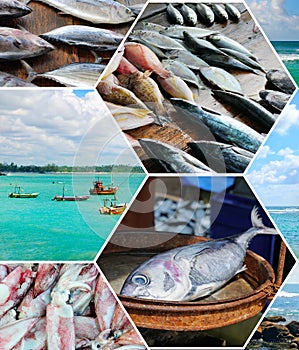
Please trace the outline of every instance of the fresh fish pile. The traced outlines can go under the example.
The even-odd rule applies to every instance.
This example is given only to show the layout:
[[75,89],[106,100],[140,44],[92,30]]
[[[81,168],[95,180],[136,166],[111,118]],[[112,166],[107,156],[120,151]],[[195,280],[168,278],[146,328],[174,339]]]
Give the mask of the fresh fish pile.
[[32,9],[24,4],[23,2],[16,0],[1,0],[0,5],[0,19],[15,18],[24,16],[31,13]]
[[61,11],[65,13],[92,23],[99,24],[117,24],[130,22],[134,20],[135,16],[131,10],[127,7],[120,3],[116,1],[110,0],[90,0],[86,1],[78,0],[38,0]]
[[36,85],[30,82],[17,77],[11,74],[4,72],[0,72],[0,86],[3,87],[36,87]]
[[52,349],[59,350],[92,349],[136,349],[141,350],[146,348],[142,339],[136,331],[121,306],[112,293],[94,264],[64,264],[44,263],[42,264],[16,264],[0,265],[0,300],[0,342],[2,350],[19,349],[41,350]]
[[220,239],[202,242],[187,246],[180,247],[158,254],[142,264],[132,271],[125,281],[120,293],[128,296],[148,299],[174,301],[190,301],[207,296],[218,290],[239,273],[245,269],[244,262],[247,247],[253,237],[259,234],[276,234],[275,229],[264,226],[262,220],[258,215],[257,208],[253,208],[251,215],[252,227],[242,233],[232,236]]

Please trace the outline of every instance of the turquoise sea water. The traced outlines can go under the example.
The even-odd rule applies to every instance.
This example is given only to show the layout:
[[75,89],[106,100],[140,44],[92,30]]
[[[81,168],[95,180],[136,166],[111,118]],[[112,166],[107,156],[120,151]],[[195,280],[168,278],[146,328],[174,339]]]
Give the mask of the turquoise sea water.
[[290,73],[298,85],[299,83],[299,41],[273,41],[270,43],[272,43],[275,49],[285,64]]
[[[62,195],[62,182],[65,182],[66,195],[86,195],[95,178],[94,174],[19,174],[0,177],[0,213],[1,217],[0,226],[0,261],[9,260],[51,260],[55,261],[62,260],[90,260],[94,258],[121,216],[102,216],[98,210],[103,204],[103,196],[90,196],[90,200],[79,202],[59,202],[50,200],[55,194]],[[117,202],[129,202],[143,180],[144,174],[115,174],[113,178],[114,184],[119,186],[117,197]],[[15,183],[19,185],[27,192],[40,192],[39,196],[35,198],[14,199],[8,197],[9,192],[13,192]],[[111,176],[102,174],[100,178],[107,185],[111,184]]]
[[294,206],[290,207],[281,207],[275,206],[277,207],[267,207],[271,216],[277,225],[279,229],[284,236],[294,253],[299,257],[299,224],[298,226],[299,218],[299,207]]

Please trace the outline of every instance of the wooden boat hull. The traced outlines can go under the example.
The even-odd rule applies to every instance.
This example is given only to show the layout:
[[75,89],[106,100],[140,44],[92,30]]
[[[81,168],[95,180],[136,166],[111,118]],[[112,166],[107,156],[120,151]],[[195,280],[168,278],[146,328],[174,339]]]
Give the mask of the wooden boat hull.
[[52,200],[61,201],[83,201],[89,199],[89,196],[61,196],[55,195],[52,199]]
[[116,188],[106,189],[104,190],[93,188],[89,190],[90,195],[112,195],[116,194],[118,188],[114,187]]
[[101,215],[120,215],[124,212],[126,208],[126,204],[122,205],[107,207],[105,206],[100,208],[99,210]]
[[40,194],[38,193],[11,193],[7,196],[10,198],[35,198]]

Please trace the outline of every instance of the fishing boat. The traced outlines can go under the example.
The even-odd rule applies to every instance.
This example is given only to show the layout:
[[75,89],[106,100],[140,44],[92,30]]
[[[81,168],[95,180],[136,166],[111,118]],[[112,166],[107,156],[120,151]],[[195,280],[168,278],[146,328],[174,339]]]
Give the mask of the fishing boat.
[[62,191],[62,195],[57,195],[57,194],[50,200],[63,201],[84,201],[89,199],[89,197],[88,195],[78,196],[66,196],[65,193],[65,186],[64,182],[57,182],[63,184]]
[[118,203],[116,202],[116,198],[114,195],[114,201],[111,201],[111,199],[107,198],[104,199],[104,205],[99,210],[101,215],[121,215],[125,210],[127,206],[126,203]]
[[15,184],[14,192],[9,193],[8,197],[11,198],[36,198],[39,194],[38,192],[32,193],[27,193],[23,192],[23,190],[20,186],[16,185]]
[[119,187],[111,185],[108,186],[104,185],[102,181],[101,182],[99,178],[97,180],[93,182],[93,188],[90,188],[89,191],[90,195],[115,195]]

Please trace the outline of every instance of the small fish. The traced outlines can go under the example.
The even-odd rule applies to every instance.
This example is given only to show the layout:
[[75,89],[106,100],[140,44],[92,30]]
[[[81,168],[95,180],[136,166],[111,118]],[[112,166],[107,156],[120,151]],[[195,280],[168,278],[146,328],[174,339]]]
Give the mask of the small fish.
[[229,17],[232,21],[237,22],[240,20],[241,16],[241,14],[239,10],[234,5],[227,3],[223,6],[225,6],[225,9]]
[[215,171],[222,173],[243,173],[252,159],[255,153],[250,152],[239,147],[214,141],[195,141],[193,142],[189,142],[188,145],[193,151],[195,157],[202,161]]
[[179,25],[174,25],[168,27],[163,30],[159,31],[163,34],[176,39],[184,39],[184,32],[186,32],[193,36],[197,38],[202,38],[207,37],[210,35],[218,33],[216,32],[218,31],[196,27],[191,27]]
[[167,58],[166,53],[165,55],[164,50],[162,50],[158,47],[150,44],[149,42],[142,40],[142,38],[140,37],[135,37],[133,41],[137,43],[141,44],[147,47],[160,59]]
[[295,86],[290,78],[286,72],[282,69],[272,69],[267,72],[266,77],[267,81],[277,89],[282,92],[286,93],[291,94],[295,91]]
[[242,122],[226,115],[204,110],[201,106],[182,99],[175,98],[171,98],[170,101],[178,112],[184,117],[194,121],[196,125],[201,126],[201,122],[205,124],[209,128],[211,132],[225,142],[233,144],[254,153],[257,151],[263,141],[263,136]]
[[0,5],[0,19],[4,19],[21,17],[31,13],[32,11],[33,10],[20,1],[16,0],[1,0]]
[[4,72],[0,72],[0,86],[3,87],[36,87],[36,85],[30,82],[8,73]]
[[150,22],[142,22],[141,25],[142,25],[142,29],[145,30],[155,31],[159,32],[165,30],[166,28],[166,27],[159,24],[154,23]]
[[172,50],[166,53],[166,54],[169,59],[176,59],[178,62],[182,62],[187,65],[190,69],[197,70],[198,70],[202,67],[209,67],[209,65],[204,61],[195,55],[190,52],[186,50]]
[[247,55],[241,52],[233,50],[234,49],[220,48],[221,51],[234,58],[245,64],[245,65],[254,69],[257,69],[264,73],[266,73],[265,69],[258,63],[256,59],[254,59]]
[[260,90],[259,95],[263,100],[267,102],[267,104],[274,108],[279,113],[281,112],[291,97],[291,95],[279,91],[269,90]]
[[239,113],[240,113],[254,121],[268,132],[273,125],[276,119],[274,115],[263,107],[257,102],[242,95],[231,92],[225,91],[216,90],[212,90],[214,96],[220,99],[226,103]]
[[197,22],[197,15],[195,11],[189,6],[185,5],[187,4],[182,4],[182,5],[179,10],[181,13],[184,19],[185,23],[192,26],[196,26]]
[[101,74],[106,67],[105,65],[94,63],[85,63],[81,62],[69,64],[50,71],[41,73],[37,73],[24,61],[22,61],[23,66],[25,67],[29,75],[29,80],[32,81],[37,78],[40,77],[52,80],[60,84],[65,86],[80,87],[94,87],[96,84]]
[[184,40],[188,46],[192,49],[192,51],[197,53],[203,51],[207,54],[209,53],[211,54],[212,53],[221,54],[221,52],[217,47],[207,40],[201,39],[193,35],[186,31],[183,32],[184,38]]
[[242,89],[239,82],[238,81],[234,76],[223,69],[222,68],[214,67],[200,67],[200,72],[205,79],[211,84],[218,87],[218,88],[222,90],[235,92],[240,93],[242,93]]
[[176,24],[183,25],[184,21],[183,17],[179,10],[175,8],[172,4],[168,4],[167,8],[166,10],[169,18],[172,23]]
[[125,57],[133,64],[139,68],[145,71],[147,70],[155,73],[160,76],[165,77],[169,77],[170,73],[164,69],[162,64],[154,52],[144,45],[139,43],[129,42],[125,44]]
[[12,61],[21,59],[26,58],[38,56],[48,52],[54,49],[54,47],[46,41],[38,36],[31,33],[23,28],[22,29],[18,29],[7,27],[0,27],[0,60],[8,60]]
[[228,15],[226,11],[221,5],[217,4],[212,4],[211,7],[214,13],[215,17],[216,20],[220,23],[224,23],[228,21]]
[[161,49],[168,50],[176,49],[185,50],[185,47],[178,42],[177,40],[155,31],[145,30],[134,30],[130,36],[133,40],[136,38],[138,38],[145,42],[145,43],[149,43],[151,46],[155,46]]
[[177,98],[181,98],[188,101],[194,102],[194,96],[192,91],[185,82],[184,80],[179,77],[172,74],[172,75],[166,78],[164,78],[159,76],[158,75],[157,80],[159,84],[163,89],[165,91],[171,96]]
[[139,142],[143,149],[147,155],[149,157],[157,162],[164,168],[166,172],[185,173],[209,173],[213,172],[210,168],[192,156],[185,152],[177,148],[163,142],[149,139],[140,139]]
[[130,273],[123,285],[120,294],[133,297],[158,300],[177,301],[190,301],[207,296],[218,290],[239,273],[245,269],[244,262],[245,257],[248,246],[253,237],[259,234],[276,234],[275,229],[264,226],[256,207],[253,207],[251,214],[252,227],[242,233],[224,238],[202,242],[172,249],[154,256],[140,265]]
[[203,88],[203,87],[199,82],[199,80],[195,73],[184,63],[177,60],[173,60],[169,59],[167,60],[162,60],[163,65],[165,69],[166,69],[175,75],[179,77],[185,81],[190,83],[194,85],[199,89]]
[[37,0],[55,8],[65,13],[92,23],[99,24],[117,24],[130,22],[134,20],[135,16],[131,10],[127,7],[120,3],[116,1],[110,0],[89,0],[85,1],[79,0]]
[[120,44],[124,37],[122,34],[110,30],[81,25],[67,25],[55,29],[46,33],[40,35],[43,39],[51,41],[56,41],[64,43],[70,45],[87,47],[87,48],[95,50],[107,51],[116,50]]
[[200,21],[209,26],[210,26],[214,23],[215,17],[214,13],[210,7],[203,3],[199,3],[197,4],[196,5],[197,13]]
[[249,56],[252,56],[252,53],[246,48],[242,45],[236,41],[223,35],[219,34],[213,34],[207,37],[208,42],[209,41],[219,48],[225,48],[230,49],[241,52]]
[[117,71],[117,72],[121,74],[128,75],[132,74],[137,73],[139,72],[137,68],[124,57],[122,57],[118,66]]

